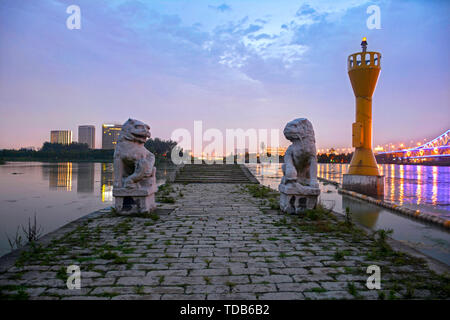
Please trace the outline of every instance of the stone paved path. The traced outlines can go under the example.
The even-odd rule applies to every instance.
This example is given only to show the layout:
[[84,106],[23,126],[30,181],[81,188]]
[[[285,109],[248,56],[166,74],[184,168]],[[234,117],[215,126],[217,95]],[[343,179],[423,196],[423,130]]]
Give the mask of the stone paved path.
[[[102,216],[90,219],[60,239],[54,241],[47,247],[36,247],[32,253],[22,255],[14,265],[0,274],[0,298],[58,299],[355,299],[364,299],[415,297],[419,298],[432,296],[429,290],[418,287],[412,293],[403,280],[412,274],[427,280],[430,272],[421,266],[397,265],[383,261],[371,261],[367,256],[371,243],[370,239],[360,239],[356,244],[351,236],[326,235],[296,228],[289,224],[283,216],[274,211],[262,211],[262,200],[253,197],[239,184],[176,184],[172,193],[177,203],[162,208],[175,208],[169,215],[161,215],[159,219],[146,217],[121,217],[106,213]],[[382,290],[368,290],[365,286],[367,276],[365,272],[367,264],[379,264],[382,268]],[[72,264],[80,265],[81,273],[81,290],[67,290],[65,267]],[[433,280],[435,286],[444,285],[437,280]]]

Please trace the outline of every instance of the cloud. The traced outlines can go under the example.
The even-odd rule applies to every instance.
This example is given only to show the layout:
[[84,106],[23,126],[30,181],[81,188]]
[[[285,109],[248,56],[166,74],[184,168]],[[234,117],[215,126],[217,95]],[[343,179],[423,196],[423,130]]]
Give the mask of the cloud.
[[232,7],[228,5],[224,3],[218,6],[214,6],[210,5],[208,6],[209,8],[222,12],[229,11],[233,10],[230,8]]

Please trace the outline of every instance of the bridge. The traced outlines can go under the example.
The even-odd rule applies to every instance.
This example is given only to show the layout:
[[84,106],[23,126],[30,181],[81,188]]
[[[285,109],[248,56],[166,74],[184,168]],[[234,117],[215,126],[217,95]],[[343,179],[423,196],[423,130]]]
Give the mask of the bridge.
[[450,130],[448,130],[434,139],[422,145],[412,148],[391,151],[381,152],[377,154],[377,160],[381,163],[412,163],[435,164],[450,165],[450,146],[449,144]]

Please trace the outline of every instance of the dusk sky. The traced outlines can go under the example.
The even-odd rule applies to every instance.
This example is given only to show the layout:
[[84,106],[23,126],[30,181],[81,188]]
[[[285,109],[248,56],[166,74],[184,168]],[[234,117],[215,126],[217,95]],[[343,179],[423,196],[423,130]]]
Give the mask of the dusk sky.
[[[374,144],[433,138],[450,128],[449,57],[450,1],[363,1],[229,0],[224,1],[204,0],[140,0],[0,0],[0,148],[37,147],[50,140],[50,129],[71,129],[77,141],[77,125],[96,124],[97,146],[101,147],[101,124],[107,122],[124,123],[130,116],[150,124],[153,137],[170,138],[172,131],[178,128],[193,129],[193,120],[203,120],[203,128],[283,129],[286,123],[294,118],[307,117],[314,125],[318,148],[351,147],[351,126],[354,121],[354,97],[348,77],[346,61],[348,54],[360,51],[361,38],[366,35],[370,50],[382,52],[380,78],[373,98]],[[81,7],[81,30],[69,30],[66,26],[66,8],[73,3]],[[366,9],[374,3],[381,8],[381,29],[368,30]]]

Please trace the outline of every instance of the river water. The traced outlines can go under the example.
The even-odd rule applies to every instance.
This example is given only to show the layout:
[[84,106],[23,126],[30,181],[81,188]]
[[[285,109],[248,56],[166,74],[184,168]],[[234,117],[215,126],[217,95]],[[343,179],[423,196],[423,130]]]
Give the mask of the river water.
[[[397,165],[390,164],[379,165],[381,175],[385,175],[385,195],[384,200],[390,202],[416,210],[419,209],[427,213],[440,216],[446,219],[450,219],[450,167],[446,166]],[[318,164],[318,176],[330,180],[342,183],[342,176],[348,171],[348,164]]]
[[[19,226],[28,226],[28,221],[36,216],[38,225],[42,227],[42,235],[52,231],[65,224],[89,213],[113,205],[112,191],[113,173],[112,163],[69,163],[10,162],[0,166],[0,256],[10,251],[8,239],[14,237]],[[346,207],[350,207],[355,219],[373,229],[394,229],[394,238],[410,243],[420,250],[450,265],[450,233],[438,229],[401,216],[382,208],[355,200],[349,197],[340,195],[333,185],[322,184],[321,202],[339,212],[344,212]],[[425,167],[388,165],[382,166],[386,179],[386,200],[413,207],[418,207],[426,211],[449,218],[450,214],[449,197],[450,167]],[[282,176],[281,164],[251,164],[247,166],[261,183],[276,189]],[[339,182],[346,169],[346,165],[319,164],[318,176]],[[160,165],[157,171],[158,184],[164,183],[167,175],[173,173],[173,167]]]

